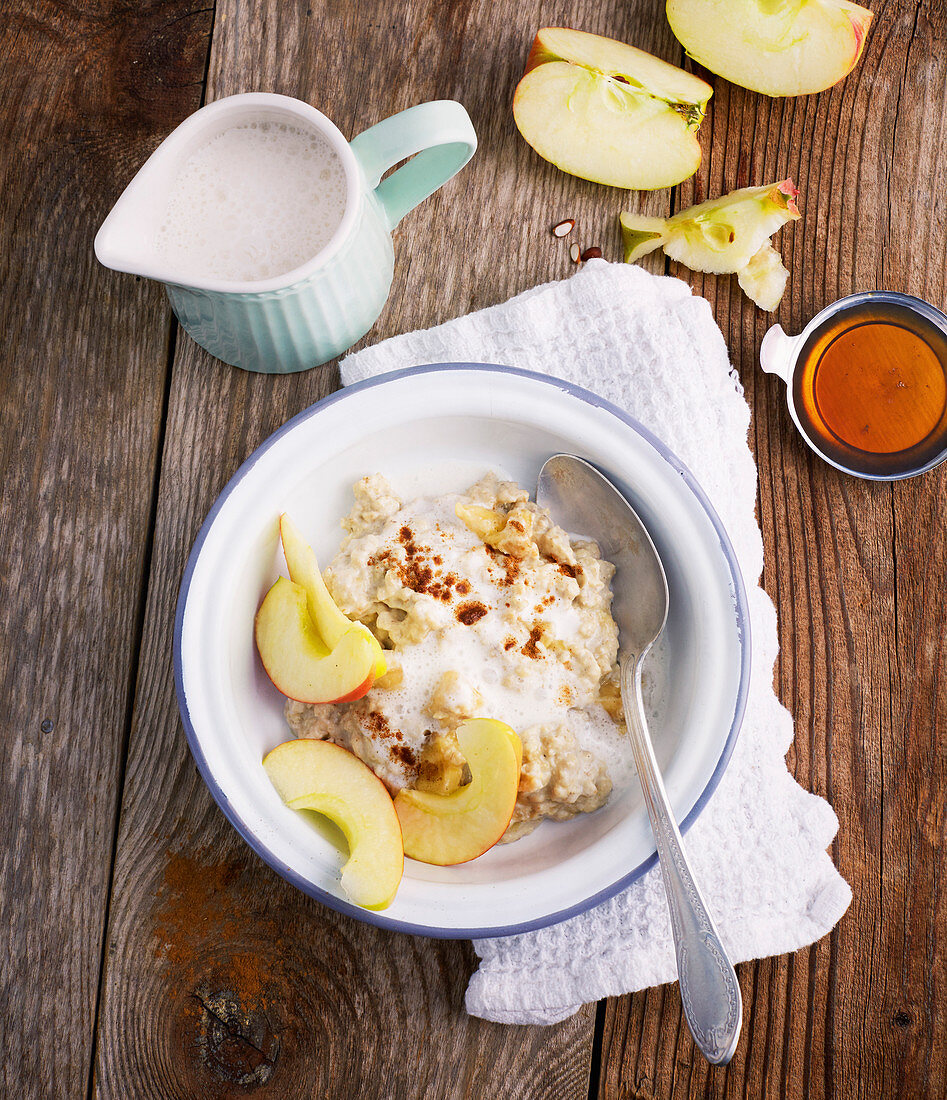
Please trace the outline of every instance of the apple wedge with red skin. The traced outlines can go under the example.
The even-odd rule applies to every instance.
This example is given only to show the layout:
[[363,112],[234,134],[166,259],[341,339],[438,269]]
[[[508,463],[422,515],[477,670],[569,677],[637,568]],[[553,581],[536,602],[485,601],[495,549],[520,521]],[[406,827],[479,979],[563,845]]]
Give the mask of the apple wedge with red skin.
[[360,631],[350,629],[331,649],[319,634],[310,614],[306,590],[281,576],[265,596],[255,619],[255,641],[264,668],[276,687],[289,698],[306,703],[332,703],[353,701],[364,696],[374,682],[377,656],[371,640]]
[[666,13],[672,30],[691,57],[708,70],[740,86],[772,97],[793,96],[819,92],[839,82],[854,68],[863,51],[872,13],[867,9],[848,0],[667,0]]
[[333,743],[311,739],[285,741],[264,758],[263,767],[280,797],[293,809],[314,811],[325,815],[341,829],[348,843],[349,855],[342,869],[341,886],[354,903],[369,909],[382,909],[391,904],[403,876],[404,858],[400,823],[391,798],[383,783],[365,764],[351,753]]
[[447,795],[409,789],[400,790],[393,801],[401,824],[405,854],[421,862],[442,866],[468,862],[490,849],[508,828],[516,802],[522,756],[521,744],[515,732],[505,723],[490,719],[470,719],[456,729],[459,746],[471,773],[471,782]]
[[288,514],[283,513],[280,518],[280,533],[283,550],[291,580],[302,587],[306,592],[310,614],[322,639],[330,649],[334,648],[345,634],[354,629],[365,635],[372,645],[376,656],[375,679],[385,674],[387,666],[382,648],[369,629],[361,623],[351,620],[339,609],[325,585],[314,551],[305,541]]
[[308,703],[349,702],[363,697],[377,678],[385,674],[387,666],[383,650],[371,631],[360,622],[351,620],[339,609],[325,585],[315,554],[287,515],[280,516],[281,541],[291,580],[280,578],[266,596],[257,615],[255,631],[258,650],[265,669],[279,690],[291,698]]
[[699,78],[630,45],[600,36],[560,26],[539,29],[514,96],[513,116],[520,133],[538,154],[566,172],[592,181],[627,189],[649,190],[673,186],[694,174],[700,164],[701,150],[696,134],[713,90]]

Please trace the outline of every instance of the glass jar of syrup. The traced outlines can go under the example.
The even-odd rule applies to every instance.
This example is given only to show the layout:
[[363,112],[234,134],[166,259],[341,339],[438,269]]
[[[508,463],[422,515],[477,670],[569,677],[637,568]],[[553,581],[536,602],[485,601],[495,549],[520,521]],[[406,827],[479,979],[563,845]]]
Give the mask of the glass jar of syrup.
[[913,476],[930,469],[947,457],[947,316],[916,297],[892,292],[869,292],[840,299],[817,314],[798,337],[788,337],[778,324],[765,334],[760,353],[762,368],[785,379],[790,413],[803,438],[818,455],[842,471],[873,480],[893,480]]

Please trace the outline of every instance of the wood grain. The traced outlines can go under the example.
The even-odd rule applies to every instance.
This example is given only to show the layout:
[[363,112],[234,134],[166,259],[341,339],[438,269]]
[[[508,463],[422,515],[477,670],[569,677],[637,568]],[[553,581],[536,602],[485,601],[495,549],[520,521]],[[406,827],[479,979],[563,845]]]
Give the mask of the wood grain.
[[[333,366],[286,378],[253,376],[223,367],[182,337],[175,353],[135,714],[124,792],[95,1087],[102,1097],[229,1096],[246,1087],[271,1096],[586,1098],[588,1091],[595,1008],[549,1029],[504,1028],[465,1016],[462,995],[475,960],[469,944],[425,941],[384,933],[329,911],[301,895],[260,864],[217,811],[190,761],[178,718],[168,662],[175,597],[187,552],[210,505],[243,458],[289,417],[337,385]],[[383,20],[373,4],[293,6],[274,2],[217,4],[207,98],[260,88],[300,96],[327,112],[348,137],[402,108],[430,98],[457,97],[468,107],[481,139],[481,151],[462,176],[408,217],[396,233],[397,273],[388,306],[367,341],[433,323],[494,302],[571,269],[567,242],[555,242],[548,229],[563,216],[577,217],[583,244],[606,244],[617,259],[619,198],[604,209],[599,188],[567,178],[537,158],[516,135],[509,109],[510,98],[541,14],[537,4],[512,13],[489,4],[399,2],[386,8]],[[590,3],[581,6],[588,25],[604,29],[601,12]]]
[[[751,438],[760,469],[759,511],[765,546],[764,585],[778,607],[782,654],[776,670],[777,692],[796,717],[796,740],[788,762],[801,784],[829,799],[841,819],[833,856],[856,894],[851,910],[828,938],[794,955],[739,967],[745,1002],[745,1033],[731,1068],[712,1070],[701,1063],[681,1019],[676,987],[608,1003],[600,1096],[941,1097],[947,1092],[943,989],[947,940],[942,883],[943,816],[938,803],[945,784],[944,604],[943,471],[891,486],[866,483],[838,474],[810,454],[792,428],[781,383],[757,369],[758,347],[768,322],[726,281],[679,271],[712,303],[754,410]],[[715,93],[704,133],[706,160],[697,178],[680,188],[682,207],[709,194],[792,176],[800,186],[804,219],[782,233],[782,248],[793,277],[777,318],[794,333],[822,306],[846,293],[875,288],[903,290],[947,306],[943,147],[947,13],[935,4],[871,4],[877,16],[861,64],[844,83],[818,96],[774,102],[714,79]]]
[[206,13],[186,0],[125,8],[107,4],[13,3],[0,21],[0,329],[3,333],[0,373],[0,586],[0,675],[3,736],[0,745],[0,923],[4,945],[0,989],[0,1093],[6,1096],[75,1097],[85,1095],[89,1074],[114,835],[131,701],[168,361],[169,314],[158,288],[115,277],[98,267],[90,250],[94,233],[120,183],[151,150],[173,117],[198,105],[209,27]]

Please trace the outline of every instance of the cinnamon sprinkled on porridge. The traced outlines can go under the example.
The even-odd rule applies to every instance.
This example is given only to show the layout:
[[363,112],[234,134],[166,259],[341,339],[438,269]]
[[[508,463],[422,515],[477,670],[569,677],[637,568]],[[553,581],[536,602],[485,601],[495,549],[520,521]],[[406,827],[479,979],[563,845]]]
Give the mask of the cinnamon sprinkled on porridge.
[[455,614],[459,622],[469,626],[479,621],[482,617],[488,613],[488,609],[483,603],[472,601],[460,605],[456,610]]
[[542,635],[542,628],[538,626],[533,626],[530,631],[529,638],[521,650],[524,655],[533,660],[538,660],[543,658],[543,654],[540,650],[538,644]]
[[364,478],[354,486],[355,507],[342,523],[347,534],[324,579],[341,610],[367,625],[387,650],[389,670],[398,670],[375,684],[365,697],[353,703],[316,705],[287,701],[286,717],[297,736],[328,739],[354,751],[392,790],[438,781],[439,771],[461,761],[454,731],[467,718],[494,718],[513,726],[522,741],[523,756],[516,810],[504,840],[517,839],[544,818],[563,819],[601,807],[612,788],[607,763],[627,753],[614,704],[618,631],[610,612],[612,565],[602,560],[594,542],[569,536],[515,484],[489,473],[464,493],[402,502],[382,475]]

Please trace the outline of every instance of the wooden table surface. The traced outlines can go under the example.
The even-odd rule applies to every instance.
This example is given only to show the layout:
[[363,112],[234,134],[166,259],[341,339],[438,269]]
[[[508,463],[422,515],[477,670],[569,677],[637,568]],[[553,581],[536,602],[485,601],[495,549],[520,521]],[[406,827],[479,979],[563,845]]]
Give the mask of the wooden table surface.
[[335,364],[286,378],[247,374],[214,361],[178,330],[160,286],[98,267],[91,250],[95,230],[134,171],[170,130],[204,101],[262,89],[303,97],[328,113],[348,136],[417,101],[455,97],[468,107],[482,144],[464,174],[409,216],[396,233],[397,272],[388,307],[363,344],[445,320],[570,272],[567,250],[547,232],[561,216],[579,219],[578,240],[620,260],[617,210],[668,211],[735,187],[792,177],[801,188],[804,218],[780,236],[792,281],[776,317],[792,332],[835,297],[876,287],[907,291],[947,308],[947,8],[936,0],[868,0],[876,16],[860,66],[841,84],[818,96],[773,101],[715,79],[698,175],[674,191],[630,196],[564,175],[535,156],[513,128],[510,99],[536,28],[561,23],[620,38],[684,64],[656,0],[143,0],[6,0],[0,33],[0,407],[2,690],[0,1095],[34,1098],[373,1098],[944,1097],[947,1093],[947,906],[942,849],[947,771],[945,471],[888,485],[848,479],[811,456],[792,429],[780,383],[755,366],[760,339],[770,319],[742,297],[733,280],[674,270],[710,301],[752,405],[751,445],[758,461],[766,588],[779,608],[778,694],[796,716],[789,766],[801,784],[830,800],[842,823],[831,853],[855,892],[852,907],[832,934],[797,954],[740,965],[746,1024],[732,1065],[711,1070],[694,1051],[675,985],[591,1005],[557,1027],[503,1027],[465,1016],[462,993],[476,960],[470,945],[391,934],[336,914],[291,888],[253,854],[224,819],[195,770],[178,717],[169,658],[176,596],[188,550],[215,497],[246,456],[279,425],[338,386]]

